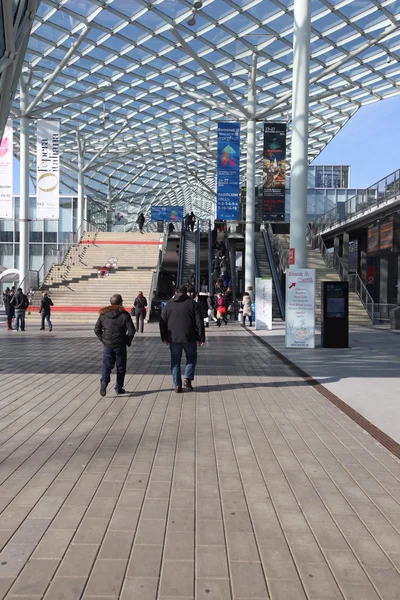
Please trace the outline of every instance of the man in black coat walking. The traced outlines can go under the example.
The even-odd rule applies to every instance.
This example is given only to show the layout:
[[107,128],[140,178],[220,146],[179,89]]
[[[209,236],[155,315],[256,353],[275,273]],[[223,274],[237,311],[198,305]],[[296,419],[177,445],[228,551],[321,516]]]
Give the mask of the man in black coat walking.
[[117,368],[117,376],[115,390],[117,394],[121,394],[125,393],[124,387],[124,380],[126,371],[127,353],[127,346],[130,346],[135,334],[135,329],[130,314],[122,307],[123,302],[122,297],[118,294],[114,294],[110,300],[110,306],[101,309],[99,318],[96,323],[94,331],[97,336],[104,345],[103,361],[100,393],[101,397],[106,395],[107,388],[112,370],[115,364]]
[[197,360],[197,346],[202,346],[205,341],[205,335],[204,322],[197,305],[187,294],[187,288],[179,285],[173,298],[165,306],[160,319],[160,332],[162,341],[166,344],[170,346],[171,358],[171,370],[176,394],[182,392],[181,363],[182,352],[185,351],[186,357],[186,365],[184,377],[184,387],[185,391],[193,391],[192,382],[194,378],[195,368]]

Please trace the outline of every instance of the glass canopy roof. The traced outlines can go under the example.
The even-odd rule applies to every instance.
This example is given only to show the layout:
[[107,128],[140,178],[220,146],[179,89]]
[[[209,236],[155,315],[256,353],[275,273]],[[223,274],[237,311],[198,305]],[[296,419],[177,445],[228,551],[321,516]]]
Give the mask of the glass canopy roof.
[[[61,148],[64,187],[76,191],[77,131],[85,141],[85,162],[91,164],[86,171],[85,186],[89,196],[106,201],[109,180],[115,202],[129,212],[146,211],[151,204],[183,204],[206,218],[213,210],[215,191],[215,166],[217,121],[242,121],[242,179],[245,184],[246,118],[238,116],[237,107],[217,82],[222,82],[240,104],[246,106],[248,78],[253,52],[257,52],[257,109],[261,120],[286,121],[289,127],[288,144],[290,164],[290,147],[293,23],[293,0],[204,0],[198,11],[187,0],[41,0],[32,30],[24,62],[33,72],[30,90],[31,102],[46,83],[50,84],[33,110],[31,117],[60,119],[61,125]],[[309,161],[316,157],[360,106],[399,94],[400,0],[312,0],[310,86]],[[261,175],[262,157],[262,126],[260,122],[257,127],[257,168]],[[18,117],[19,98],[17,93],[11,113]],[[59,65],[69,50],[70,58],[61,70]],[[32,156],[36,152],[32,127]]]

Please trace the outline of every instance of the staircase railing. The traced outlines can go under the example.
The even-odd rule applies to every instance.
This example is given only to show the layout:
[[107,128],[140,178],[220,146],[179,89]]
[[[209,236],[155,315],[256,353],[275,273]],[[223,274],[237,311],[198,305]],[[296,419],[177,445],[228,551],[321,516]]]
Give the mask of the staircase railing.
[[273,249],[278,258],[277,270],[280,281],[282,281],[285,273],[289,265],[289,254],[287,248],[284,247],[278,235],[274,235],[271,224],[269,222],[266,230],[270,240]]
[[263,229],[262,235],[270,266],[271,273],[277,299],[279,308],[281,315],[282,319],[285,319],[285,304],[284,300],[280,281],[278,275],[275,262],[271,241],[267,232]]
[[155,271],[153,271],[150,289],[149,296],[149,303],[148,320],[150,319],[153,306],[153,300],[156,295],[160,270],[162,264],[165,251],[168,239],[168,234],[164,231],[162,242],[160,245],[157,262],[156,266]]
[[201,291],[201,282],[200,255],[201,233],[201,224],[199,223],[196,231],[195,248],[195,283],[196,291]]
[[183,269],[184,254],[185,234],[185,229],[186,228],[182,227],[180,235],[179,251],[178,256],[177,278],[176,283],[177,287],[181,285],[182,285]]

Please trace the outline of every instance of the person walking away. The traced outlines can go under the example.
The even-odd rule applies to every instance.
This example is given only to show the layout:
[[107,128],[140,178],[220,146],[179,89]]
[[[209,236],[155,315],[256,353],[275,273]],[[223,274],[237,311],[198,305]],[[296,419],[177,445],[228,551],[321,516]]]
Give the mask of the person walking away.
[[11,302],[13,295],[11,292],[9,287],[8,286],[3,294],[3,303],[6,316],[6,322],[8,331],[12,330],[12,320],[14,316],[14,308],[11,303]]
[[222,294],[224,291],[223,280],[220,278],[219,278],[216,283],[215,288],[215,293],[218,294],[218,293]]
[[207,306],[208,312],[207,310],[208,317],[211,321],[212,320],[217,323],[217,319],[215,316],[215,312],[214,299],[211,293],[208,293],[207,302]]
[[190,215],[189,220],[190,227],[192,232],[194,231],[195,221],[196,223],[196,218],[194,212],[192,211]]
[[50,333],[52,330],[52,324],[50,319],[51,311],[51,306],[54,305],[51,299],[48,297],[47,292],[43,292],[41,301],[40,305],[39,314],[41,314],[41,326],[40,330],[43,331],[45,330],[45,319],[47,321]]
[[184,218],[184,227],[185,231],[189,231],[190,221],[190,217],[189,213],[187,213]]
[[194,380],[196,363],[197,363],[197,346],[202,346],[205,341],[205,331],[203,318],[201,316],[198,305],[187,295],[187,288],[179,285],[173,298],[167,302],[160,319],[160,333],[163,343],[170,346],[171,360],[171,371],[173,379],[174,387],[176,393],[182,393],[181,360],[183,351],[185,351],[186,359],[186,365],[184,375],[184,390],[189,392],[193,391],[192,381]]
[[19,331],[19,327],[21,326],[21,331],[25,331],[25,312],[29,305],[29,301],[27,296],[23,293],[22,288],[18,288],[16,294],[12,297],[11,303],[15,309],[15,319],[16,317],[15,327],[14,331]]
[[139,229],[140,233],[144,234],[143,233],[143,229],[145,221],[145,218],[143,213],[140,213],[139,218],[138,216],[137,222]]
[[129,313],[124,309],[122,297],[118,294],[114,294],[110,300],[110,305],[101,309],[100,314],[95,326],[94,331],[104,346],[102,372],[100,390],[100,395],[105,397],[113,367],[116,363],[117,372],[115,390],[117,394],[121,394],[125,393],[124,386],[124,381],[126,372],[127,350],[127,346],[131,346],[132,341],[136,331]]
[[142,291],[139,291],[138,295],[134,301],[134,305],[130,315],[135,314],[136,320],[136,331],[142,333],[143,333],[144,329],[144,322],[146,315],[147,300],[144,296]]
[[173,223],[171,221],[168,225],[168,233],[171,234],[174,232],[175,228]]
[[225,325],[227,325],[227,321],[226,310],[224,295],[223,297],[222,293],[218,293],[217,296],[217,326],[220,327],[221,325],[221,320],[223,320]]
[[250,327],[252,327],[252,308],[251,304],[252,304],[250,295],[246,291],[243,295],[242,303],[243,313],[243,323],[245,326],[246,320],[246,316],[249,320]]

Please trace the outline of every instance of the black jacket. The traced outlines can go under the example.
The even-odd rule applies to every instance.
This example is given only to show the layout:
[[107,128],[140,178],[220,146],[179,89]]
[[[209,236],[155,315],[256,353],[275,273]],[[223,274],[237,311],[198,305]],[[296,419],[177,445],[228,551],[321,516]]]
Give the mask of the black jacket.
[[4,308],[6,315],[14,315],[15,311],[14,307],[11,303],[13,296],[8,292],[3,294],[3,298]]
[[189,296],[177,293],[165,306],[160,319],[160,332],[162,340],[171,343],[205,342],[205,334],[204,323],[197,305]]
[[100,310],[100,315],[96,323],[94,331],[97,336],[105,346],[115,348],[126,344],[130,346],[136,331],[130,315],[122,306],[114,305],[110,305]]
[[137,297],[134,302],[134,306],[131,312],[131,314],[139,315],[143,313],[145,314],[146,313],[147,301],[146,299],[143,295],[141,298]]
[[13,297],[11,300],[11,305],[17,310],[25,310],[29,307],[29,302],[28,298],[25,294],[21,292],[17,292]]
[[42,297],[40,305],[39,313],[50,314],[51,310],[51,306],[53,306],[53,303],[51,299],[47,296],[46,297]]

